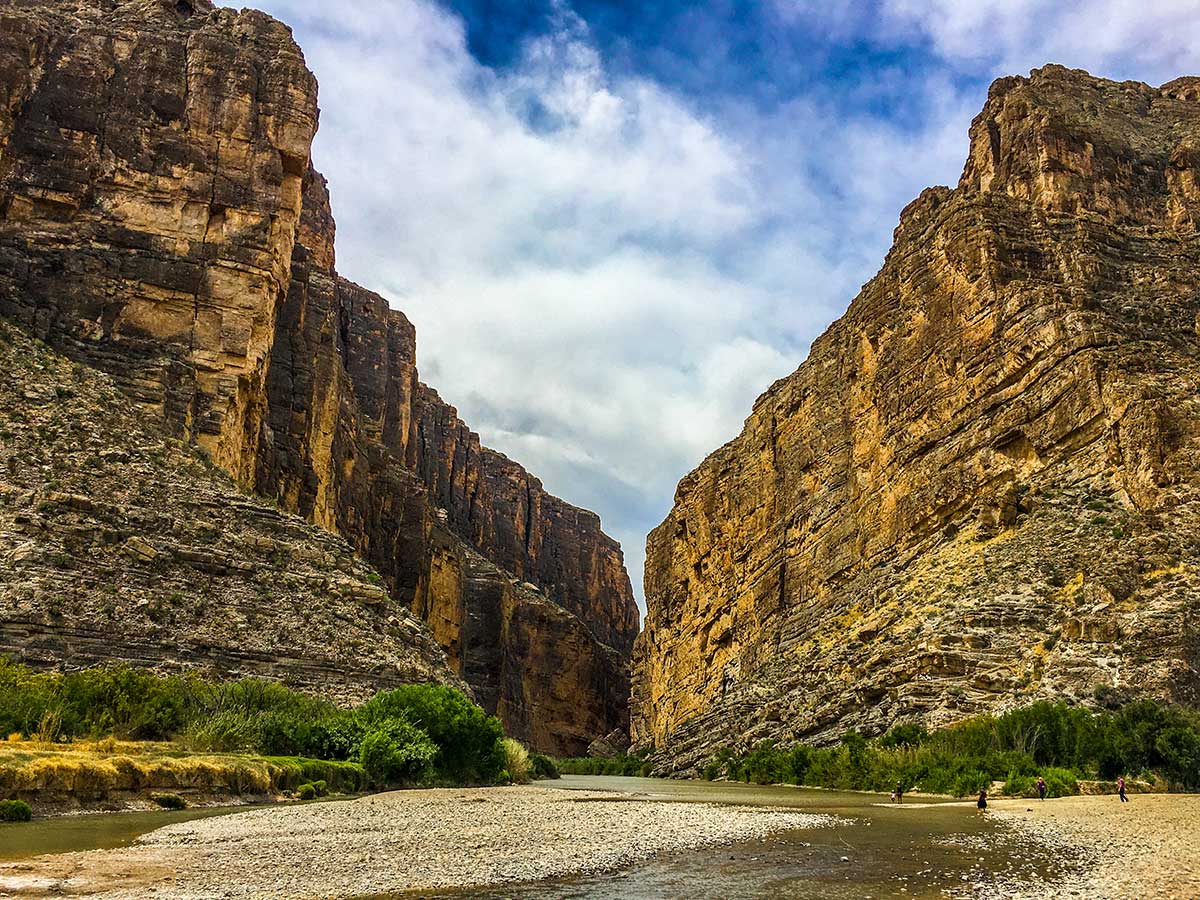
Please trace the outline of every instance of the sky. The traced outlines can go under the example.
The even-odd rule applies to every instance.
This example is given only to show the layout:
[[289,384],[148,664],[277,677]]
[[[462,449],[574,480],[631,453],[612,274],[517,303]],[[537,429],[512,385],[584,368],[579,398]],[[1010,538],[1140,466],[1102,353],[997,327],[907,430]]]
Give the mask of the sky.
[[1112,78],[1162,83],[1182,74],[1200,74],[1200,0],[874,0],[714,0],[704,3],[499,0],[258,0],[257,5],[291,25],[319,81],[322,115],[313,161],[331,182],[340,273],[384,295],[416,324],[420,373],[490,445],[523,463],[554,493],[601,514],[606,532],[620,540],[640,603],[645,536],[670,510],[677,480],[739,431],[757,395],[803,362],[811,341],[836,319],[881,264],[902,207],[930,184],[956,184],[967,150],[967,129],[994,78],[1055,62]]

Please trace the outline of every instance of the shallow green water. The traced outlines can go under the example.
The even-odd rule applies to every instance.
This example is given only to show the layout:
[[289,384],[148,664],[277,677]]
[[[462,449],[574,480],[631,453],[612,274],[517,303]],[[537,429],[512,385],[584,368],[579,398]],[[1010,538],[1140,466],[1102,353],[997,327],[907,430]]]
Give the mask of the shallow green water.
[[30,823],[0,824],[0,861],[19,859],[38,855],[118,847],[133,843],[141,835],[170,824],[238,812],[248,807],[224,807],[174,811],[128,812],[108,813],[36,820]]

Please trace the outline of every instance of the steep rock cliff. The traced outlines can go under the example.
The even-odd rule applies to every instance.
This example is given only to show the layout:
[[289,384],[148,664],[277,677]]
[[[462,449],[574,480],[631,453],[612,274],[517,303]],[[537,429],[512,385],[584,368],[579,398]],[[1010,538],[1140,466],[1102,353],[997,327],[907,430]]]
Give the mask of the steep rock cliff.
[[647,539],[647,625],[635,648],[632,726],[638,744],[658,746],[663,770],[701,766],[717,744],[762,739],[829,741],[851,726],[875,733],[902,719],[939,722],[1041,698],[1144,694],[1200,702],[1200,445],[1200,236],[1200,79],[1181,79],[1159,89],[1050,66],[1024,77],[998,80],[970,131],[970,156],[957,189],[932,188],[905,209],[883,269],[812,348],[805,364],[758,399],[742,433],[680,482],[673,512]]
[[48,341],[113,373],[133,396],[160,409],[176,434],[197,441],[243,484],[250,480],[265,397],[262,384],[274,329],[274,312],[286,287],[310,148],[317,124],[317,86],[286,26],[259,12],[215,9],[208,3],[145,1],[88,3],[8,0],[0,9],[0,46],[4,101],[0,106],[0,309]]
[[381,297],[338,276],[334,266],[334,225],[324,180],[311,169],[310,150],[317,123],[317,86],[286,26],[261,13],[214,8],[207,0],[109,0],[83,5],[65,0],[4,0],[0,5],[0,313],[71,358],[103,370],[178,440],[198,444],[237,481],[343,537],[382,574],[391,596],[426,619],[474,690],[517,733],[554,752],[575,752],[625,720],[626,660],[639,621],[618,545],[602,533],[597,517],[552,497],[522,467],[483,447],[450,407],[418,381],[414,328]]
[[435,391],[422,384],[417,391],[415,467],[430,490],[432,502],[447,513],[449,525],[476,549],[508,571],[543,588],[555,601],[584,620],[598,639],[628,655],[639,628],[639,616],[619,545],[601,531],[599,517],[547,493],[539,480],[505,455],[481,446],[479,438],[458,418],[456,410],[442,401]]
[[392,592],[429,626],[485,710],[499,714],[511,734],[553,753],[581,754],[591,739],[627,722],[628,654],[639,622],[619,546],[600,531],[598,517],[545,493],[539,481],[517,464],[483,446],[452,409],[418,379],[414,326],[383,298],[338,276],[334,267],[334,225],[324,178],[309,172],[287,299],[278,313],[267,382],[268,397],[256,489],[345,536],[385,577]]

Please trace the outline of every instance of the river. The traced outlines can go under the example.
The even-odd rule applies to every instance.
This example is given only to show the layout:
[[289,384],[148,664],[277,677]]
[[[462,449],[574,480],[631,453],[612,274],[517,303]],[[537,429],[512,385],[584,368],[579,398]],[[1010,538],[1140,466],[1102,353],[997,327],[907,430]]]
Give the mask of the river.
[[[911,801],[902,808],[890,807],[880,795],[770,786],[598,776],[566,776],[543,786],[573,790],[624,792],[643,799],[791,808],[839,816],[840,825],[780,833],[766,839],[737,843],[710,850],[663,854],[608,874],[487,889],[420,893],[427,897],[544,900],[567,898],[582,900],[662,900],[684,897],[735,900],[742,898],[829,898],[971,896],[980,884],[1022,874],[1055,878],[1058,864],[1049,852],[1025,842],[967,804]],[[237,808],[107,814],[44,820],[27,825],[0,826],[0,861],[42,854],[123,846],[164,825],[202,817],[237,814]]]
[[625,791],[650,799],[794,808],[840,816],[845,825],[777,834],[765,840],[739,843],[718,849],[661,855],[615,873],[490,890],[448,891],[438,897],[537,900],[674,900],[685,897],[700,900],[748,900],[754,898],[852,898],[972,896],[979,885],[1016,874],[1056,878],[1059,862],[1048,851],[1021,839],[969,804],[910,800],[903,809],[890,806],[885,795],[729,783],[598,776],[567,776],[544,785],[567,789]]

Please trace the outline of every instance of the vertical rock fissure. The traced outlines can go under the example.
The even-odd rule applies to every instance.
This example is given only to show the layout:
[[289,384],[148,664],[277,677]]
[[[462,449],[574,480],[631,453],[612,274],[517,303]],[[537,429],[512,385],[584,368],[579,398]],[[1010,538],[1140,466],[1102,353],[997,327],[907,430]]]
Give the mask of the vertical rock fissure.
[[201,388],[198,373],[199,366],[196,359],[197,339],[201,306],[201,298],[207,279],[209,265],[208,252],[208,238],[217,196],[217,181],[220,169],[221,138],[215,135],[215,151],[205,224],[199,247],[200,259],[193,299],[192,319],[189,346],[188,362],[193,371],[189,409],[188,433],[190,437],[198,437],[200,425],[199,421]]
[[532,569],[533,513],[533,499],[529,481],[525,479],[525,532],[524,536],[525,554],[525,577],[529,577],[527,573]]

